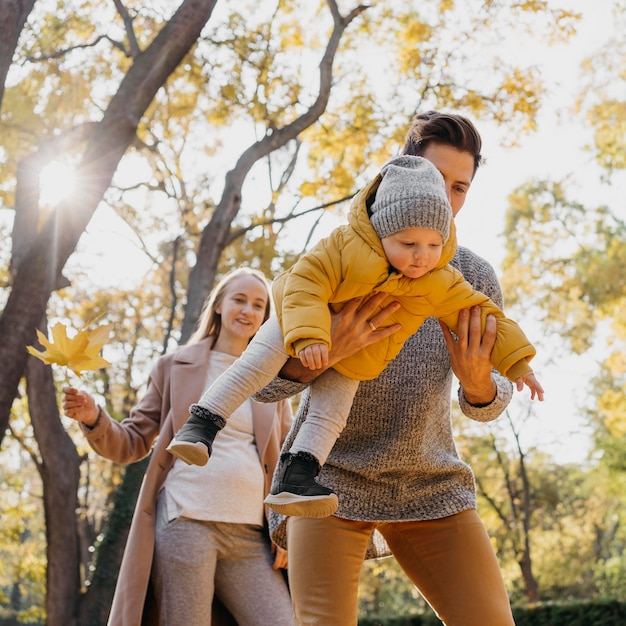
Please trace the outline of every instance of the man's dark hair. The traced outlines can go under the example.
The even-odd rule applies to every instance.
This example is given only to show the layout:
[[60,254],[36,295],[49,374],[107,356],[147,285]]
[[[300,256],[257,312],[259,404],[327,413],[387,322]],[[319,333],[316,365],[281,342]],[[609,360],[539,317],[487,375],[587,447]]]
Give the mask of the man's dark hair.
[[459,150],[470,153],[474,159],[474,175],[482,161],[482,156],[480,152],[482,147],[482,141],[480,135],[472,122],[468,119],[458,114],[442,113],[435,111],[430,111],[414,116],[401,153],[416,156],[421,156],[429,144],[433,143],[449,145]]

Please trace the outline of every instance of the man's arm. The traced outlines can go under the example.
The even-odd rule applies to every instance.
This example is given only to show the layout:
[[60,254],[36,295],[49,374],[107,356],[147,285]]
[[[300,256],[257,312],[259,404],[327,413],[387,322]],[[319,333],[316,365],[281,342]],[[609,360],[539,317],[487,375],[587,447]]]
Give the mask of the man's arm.
[[[458,390],[459,405],[464,415],[474,420],[483,422],[495,419],[505,410],[513,395],[513,386],[510,381],[493,368],[490,358],[496,336],[496,330],[491,321],[486,321],[485,335],[480,333],[478,316],[472,321],[471,311],[467,318],[461,319],[462,323],[458,329],[460,340],[458,344],[452,334],[443,329],[444,335],[450,354],[452,368],[460,383]],[[502,293],[494,269],[488,262],[466,248],[459,246],[457,253],[451,264],[459,270],[475,289],[489,297],[503,311]]]

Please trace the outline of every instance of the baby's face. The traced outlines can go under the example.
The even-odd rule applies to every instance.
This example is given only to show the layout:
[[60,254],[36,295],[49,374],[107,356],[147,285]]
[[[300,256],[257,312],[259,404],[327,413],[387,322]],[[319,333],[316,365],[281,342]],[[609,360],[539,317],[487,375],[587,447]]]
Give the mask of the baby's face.
[[435,268],[441,257],[443,248],[443,239],[440,233],[432,229],[420,227],[415,227],[403,230],[381,239],[384,251],[389,262],[397,271],[409,278],[420,278]]

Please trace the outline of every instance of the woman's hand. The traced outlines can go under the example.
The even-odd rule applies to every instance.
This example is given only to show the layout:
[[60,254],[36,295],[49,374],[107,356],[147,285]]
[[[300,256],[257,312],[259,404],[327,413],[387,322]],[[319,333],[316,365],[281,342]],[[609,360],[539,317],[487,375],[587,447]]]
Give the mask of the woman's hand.
[[68,417],[89,426],[94,426],[98,418],[100,410],[92,396],[85,392],[72,387],[64,387],[62,390],[63,394],[62,403],[63,412]]
[[274,570],[283,569],[287,569],[288,564],[287,557],[287,551],[273,543],[272,544],[271,549],[273,554],[275,554],[274,562],[272,566]]
[[484,335],[481,331],[481,310],[479,306],[475,306],[470,310],[464,309],[459,312],[457,335],[457,340],[446,325],[440,322],[444,338],[450,354],[452,370],[460,382],[466,400],[473,405],[490,404],[495,398],[497,389],[492,377],[493,366],[490,359],[496,339],[496,321],[495,316],[489,314],[486,318]]

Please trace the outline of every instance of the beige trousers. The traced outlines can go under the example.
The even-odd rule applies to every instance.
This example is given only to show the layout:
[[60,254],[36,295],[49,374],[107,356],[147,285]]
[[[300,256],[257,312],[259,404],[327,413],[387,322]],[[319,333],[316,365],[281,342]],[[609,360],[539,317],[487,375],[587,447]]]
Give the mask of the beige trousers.
[[514,626],[510,605],[497,559],[484,526],[474,509],[437,520],[375,523],[351,521],[333,516],[321,519],[290,517],[287,526],[289,578],[296,626],[356,626],[358,608],[357,599],[360,571],[371,534],[375,528],[383,535],[400,565],[446,626]]
[[210,626],[214,594],[218,596],[240,626],[294,626],[288,587],[281,571],[273,569],[273,556],[266,530],[255,525],[202,521],[181,517],[170,520],[162,491],[157,503],[156,538],[152,577],[156,592],[160,623],[164,626]]

